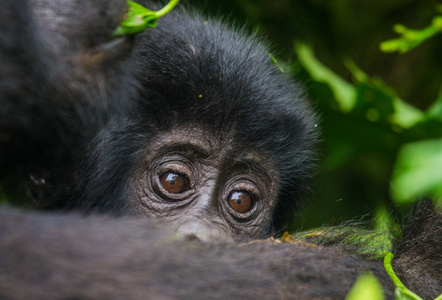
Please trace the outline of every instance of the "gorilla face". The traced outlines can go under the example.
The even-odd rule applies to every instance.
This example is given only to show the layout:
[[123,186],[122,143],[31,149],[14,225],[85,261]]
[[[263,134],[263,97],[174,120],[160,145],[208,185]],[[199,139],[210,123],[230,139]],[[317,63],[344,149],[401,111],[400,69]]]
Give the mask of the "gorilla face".
[[277,196],[279,179],[272,158],[258,149],[246,148],[236,144],[233,137],[227,133],[221,137],[217,136],[197,127],[185,126],[158,135],[149,143],[150,147],[143,153],[139,163],[134,167],[133,177],[129,178],[131,194],[130,199],[133,209],[140,214],[156,216],[174,228],[182,235],[195,235],[204,240],[223,241],[262,237],[270,233],[272,216]]

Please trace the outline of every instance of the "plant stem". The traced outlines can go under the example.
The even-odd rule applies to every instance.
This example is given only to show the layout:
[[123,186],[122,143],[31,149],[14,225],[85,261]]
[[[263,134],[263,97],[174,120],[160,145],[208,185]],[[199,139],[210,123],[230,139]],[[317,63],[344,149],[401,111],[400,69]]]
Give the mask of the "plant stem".
[[400,294],[404,295],[411,299],[419,300],[423,300],[422,298],[415,294],[405,287],[405,286],[400,280],[394,272],[391,263],[394,256],[391,252],[387,251],[385,254],[384,261],[384,267],[387,273],[390,277],[396,287],[397,290],[399,290]]
[[168,12],[174,8],[179,1],[180,0],[171,0],[168,4],[161,9],[155,12],[155,14],[157,17],[161,17],[168,13]]

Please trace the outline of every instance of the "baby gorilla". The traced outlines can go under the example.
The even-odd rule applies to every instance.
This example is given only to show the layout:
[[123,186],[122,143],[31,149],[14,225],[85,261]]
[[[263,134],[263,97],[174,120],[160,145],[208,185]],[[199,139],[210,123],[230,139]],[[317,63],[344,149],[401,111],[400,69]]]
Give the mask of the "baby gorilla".
[[[235,241],[267,236],[284,225],[288,217],[292,216],[312,174],[316,133],[314,117],[303,96],[300,88],[278,69],[270,59],[268,47],[255,36],[247,37],[241,32],[229,28],[220,21],[204,18],[197,14],[178,8],[159,21],[158,28],[147,30],[137,41],[137,78],[139,86],[129,113],[123,114],[102,130],[90,146],[90,150],[83,161],[70,175],[58,177],[45,187],[51,193],[43,193],[46,207],[82,210],[88,212],[101,212],[117,214],[147,215],[157,217],[185,236],[194,235],[204,240]],[[149,8],[152,3],[142,3]]]

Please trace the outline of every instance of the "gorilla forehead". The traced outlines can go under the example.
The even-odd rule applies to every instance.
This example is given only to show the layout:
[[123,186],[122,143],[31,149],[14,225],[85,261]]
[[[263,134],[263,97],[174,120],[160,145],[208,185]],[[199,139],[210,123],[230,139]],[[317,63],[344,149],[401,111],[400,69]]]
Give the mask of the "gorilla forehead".
[[275,168],[273,159],[260,149],[253,145],[238,143],[235,139],[233,132],[222,132],[218,131],[216,135],[203,127],[193,124],[184,124],[159,133],[149,141],[149,147],[145,149],[144,157],[148,161],[158,159],[169,153],[178,151],[183,152],[187,152],[187,156],[199,159],[210,160],[216,168],[227,167],[238,162],[242,162],[251,166],[258,166],[263,173],[269,173],[270,179],[277,180],[277,175],[272,172]]

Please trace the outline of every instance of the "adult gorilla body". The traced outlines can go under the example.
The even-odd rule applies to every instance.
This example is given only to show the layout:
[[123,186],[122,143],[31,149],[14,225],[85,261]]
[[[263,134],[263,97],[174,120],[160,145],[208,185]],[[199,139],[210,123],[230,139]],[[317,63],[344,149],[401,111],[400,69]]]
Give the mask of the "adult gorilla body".
[[[338,246],[315,246],[304,243],[278,243],[267,240],[225,245],[207,245],[197,241],[177,241],[172,235],[145,219],[111,218],[94,216],[84,217],[73,214],[27,213],[4,209],[0,211],[0,297],[7,299],[64,299],[69,298],[94,299],[99,298],[124,299],[195,299],[344,299],[359,275],[370,271],[382,283],[386,299],[394,299],[394,288],[384,269],[382,259],[375,260],[351,253]],[[440,272],[442,265],[441,249],[442,215],[423,207],[405,231],[404,240],[396,245],[393,269],[405,285],[424,299],[435,299],[442,291],[442,276]]]

